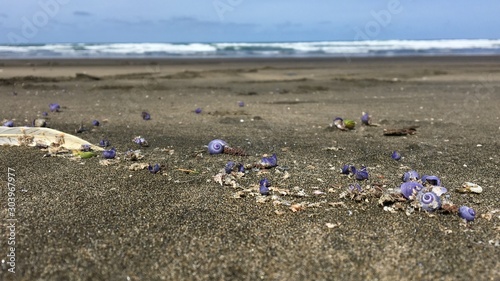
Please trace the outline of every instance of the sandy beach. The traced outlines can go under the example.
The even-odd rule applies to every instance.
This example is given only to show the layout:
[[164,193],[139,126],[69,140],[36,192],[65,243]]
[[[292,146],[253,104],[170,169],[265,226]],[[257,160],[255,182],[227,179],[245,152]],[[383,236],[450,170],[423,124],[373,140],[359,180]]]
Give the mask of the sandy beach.
[[[0,60],[0,120],[14,120],[15,126],[27,126],[46,111],[48,127],[78,136],[94,144],[105,138],[116,148],[120,159],[105,164],[102,157],[82,159],[67,156],[43,157],[47,152],[33,147],[0,147],[0,165],[2,173],[0,254],[5,261],[0,272],[0,280],[500,280],[500,61],[498,57],[428,57],[367,58],[225,59]],[[422,175],[437,175],[448,190],[448,199],[458,206],[468,205],[477,211],[476,221],[465,223],[456,213],[432,212],[409,208],[410,202],[381,205],[377,196],[356,196],[348,192],[350,185],[358,182],[365,191],[378,189],[381,193],[400,186],[402,173],[414,169]],[[230,161],[247,164],[258,163],[262,156],[277,154],[278,168],[251,170],[228,185],[220,185],[214,177]],[[248,156],[209,155],[205,146],[213,139],[223,139],[231,146],[243,149]],[[9,168],[15,177],[15,231],[9,230],[7,182]],[[344,164],[368,167],[369,179],[361,182],[339,172]],[[334,117],[356,120],[355,130],[342,131],[332,126]],[[134,163],[161,164],[161,171],[154,175],[146,169],[134,171],[128,168]],[[15,238],[15,273],[10,272],[7,255],[12,251],[7,241],[13,231]],[[416,134],[403,136],[384,136],[383,129],[399,129],[413,126]],[[460,193],[456,189],[470,181],[483,187],[482,194]],[[259,180],[265,177],[271,182],[271,196],[258,196]],[[123,159],[127,149],[140,149],[145,158],[134,162]],[[377,126],[363,126],[360,120],[362,112],[369,112]],[[140,147],[131,140],[138,135],[147,139],[149,147]],[[60,103],[62,112],[49,112],[49,103]],[[396,149],[403,157],[399,162],[390,157]],[[147,122],[140,116],[144,110],[152,115]],[[92,126],[92,120],[100,120],[100,127]],[[86,131],[75,133],[82,124]]]

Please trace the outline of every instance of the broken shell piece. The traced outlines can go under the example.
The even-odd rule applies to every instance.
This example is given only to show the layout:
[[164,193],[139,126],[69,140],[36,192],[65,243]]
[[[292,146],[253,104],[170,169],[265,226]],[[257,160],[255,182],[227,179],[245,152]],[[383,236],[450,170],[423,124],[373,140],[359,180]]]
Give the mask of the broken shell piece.
[[33,120],[32,125],[35,127],[46,127],[47,123],[46,125],[46,120],[42,118],[37,118]]
[[482,187],[474,183],[469,182],[465,182],[462,186],[461,188],[457,188],[457,191],[463,193],[478,193],[476,194],[482,193],[483,190]]

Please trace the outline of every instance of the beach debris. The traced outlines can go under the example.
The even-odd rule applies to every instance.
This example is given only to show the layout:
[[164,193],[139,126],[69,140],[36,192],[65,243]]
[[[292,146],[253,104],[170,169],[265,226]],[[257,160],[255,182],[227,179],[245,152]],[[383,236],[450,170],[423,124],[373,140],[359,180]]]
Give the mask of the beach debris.
[[461,187],[456,189],[458,192],[463,193],[475,193],[479,194],[482,193],[483,189],[482,187],[474,183],[470,182],[465,182]]
[[100,122],[97,120],[93,120],[92,123],[93,126],[100,126]]
[[400,136],[411,135],[416,134],[416,128],[420,127],[418,126],[409,126],[411,127],[407,127],[399,129],[384,129],[383,131],[383,135],[388,136]]
[[338,129],[343,130],[347,130],[347,129],[351,130],[355,128],[356,122],[352,120],[345,119],[345,120],[340,117],[336,117],[333,122],[333,123]]
[[199,114],[203,111],[202,110],[201,108],[197,108],[193,111],[197,114]]
[[103,139],[99,141],[99,146],[102,147],[108,147],[110,146],[110,142],[106,139]]
[[103,149],[97,146],[91,145],[86,141],[73,135],[49,128],[29,127],[0,127],[0,145],[21,146],[32,146],[52,149],[59,148],[59,150],[67,149],[68,150],[79,150],[83,144],[89,144],[93,150],[102,151]]
[[149,146],[149,145],[146,139],[140,136],[135,136],[137,137],[134,137],[132,141],[137,144],[143,147],[145,147]]
[[37,118],[32,121],[32,125],[35,127],[45,127],[47,126],[46,119],[42,118]]
[[268,178],[264,178],[260,180],[259,185],[259,193],[262,195],[269,195],[270,191],[269,192],[270,182],[266,179]]
[[109,149],[111,150],[104,150],[102,154],[102,156],[106,159],[111,159],[115,158],[116,154],[116,149],[114,148]]
[[49,108],[51,112],[60,112],[60,108],[61,108],[59,104],[57,103],[51,103],[50,105],[49,103]]
[[372,124],[372,119],[368,112],[362,112],[361,121],[363,125],[370,126],[380,126],[379,124],[373,123]]
[[14,127],[14,123],[13,120],[7,120],[9,121],[5,121],[3,124],[3,126],[8,127]]
[[147,112],[145,111],[144,110],[141,114],[142,119],[145,120],[149,120],[151,119],[151,115]]
[[344,165],[341,169],[341,174],[345,174],[348,175],[350,174],[350,166],[351,165],[348,164]]
[[441,200],[439,196],[433,192],[432,191],[421,194],[423,193],[419,193],[419,201],[422,208],[423,209],[427,211],[432,212],[440,208],[441,208]]
[[398,151],[393,151],[392,156],[391,154],[392,159],[397,160],[395,161],[399,161],[400,160],[402,156],[401,155]]
[[245,105],[246,104],[242,101],[238,101],[238,106],[240,107],[244,107]]
[[417,181],[420,178],[418,172],[411,170],[412,171],[405,172],[402,177],[403,182],[413,181]]
[[78,156],[82,159],[86,159],[91,158],[97,156],[97,154],[95,152],[91,151],[83,151],[73,150],[73,155]]
[[209,154],[220,154],[224,152],[224,147],[228,146],[227,145],[227,143],[223,140],[219,139],[215,139],[211,141],[210,141],[208,145],[208,150]]
[[136,161],[141,159],[145,157],[142,155],[140,150],[135,150],[129,149],[129,150],[125,152],[124,159],[127,160],[132,161]]
[[148,167],[150,165],[146,163],[135,163],[131,164],[128,168],[130,171],[135,171],[142,170]]
[[151,173],[155,174],[159,172],[161,168],[159,164],[158,163],[153,166],[150,164],[148,165],[148,169]]
[[468,222],[473,221],[475,218],[476,214],[475,210],[467,206],[461,206],[459,209],[458,213],[460,217],[464,219]]

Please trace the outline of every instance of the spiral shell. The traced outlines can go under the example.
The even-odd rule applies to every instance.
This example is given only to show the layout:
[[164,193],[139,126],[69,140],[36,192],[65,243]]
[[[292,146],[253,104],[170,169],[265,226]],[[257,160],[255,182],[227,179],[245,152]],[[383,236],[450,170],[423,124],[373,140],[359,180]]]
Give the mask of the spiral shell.
[[415,193],[413,192],[418,192],[422,190],[424,188],[420,183],[412,181],[409,181],[404,183],[400,186],[401,192],[406,199],[410,199],[410,197]]
[[215,139],[208,143],[208,150],[209,154],[220,154],[224,152],[224,147],[228,144],[224,141],[220,139]]
[[422,209],[432,212],[440,208],[441,206],[441,200],[439,196],[433,192],[428,192],[421,194],[419,199]]
[[461,206],[459,209],[459,216],[467,221],[472,221],[475,219],[476,213],[473,209],[467,206]]

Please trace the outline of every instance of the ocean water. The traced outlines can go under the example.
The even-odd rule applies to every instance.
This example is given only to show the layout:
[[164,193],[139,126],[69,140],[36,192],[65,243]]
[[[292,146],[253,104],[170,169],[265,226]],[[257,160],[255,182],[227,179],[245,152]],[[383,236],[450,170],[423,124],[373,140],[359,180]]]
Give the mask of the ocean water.
[[91,44],[87,43],[67,44],[0,45],[0,59],[31,58],[163,58],[186,57],[198,58],[223,57],[342,57],[377,56],[413,56],[436,55],[500,55],[500,40],[478,39],[465,39],[461,40],[398,40],[376,41],[337,41],[303,42],[248,43],[99,43]]

